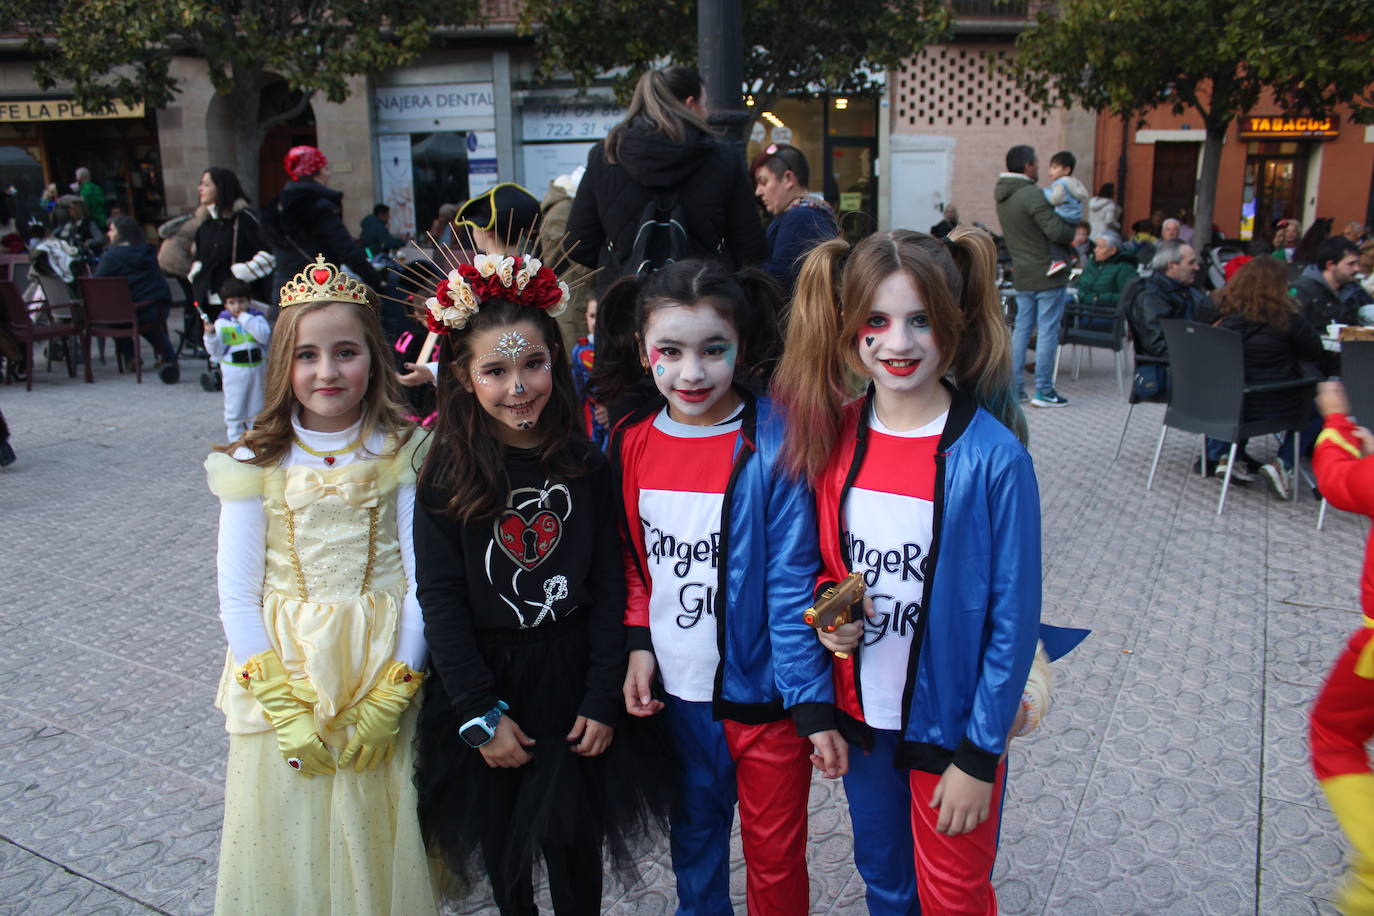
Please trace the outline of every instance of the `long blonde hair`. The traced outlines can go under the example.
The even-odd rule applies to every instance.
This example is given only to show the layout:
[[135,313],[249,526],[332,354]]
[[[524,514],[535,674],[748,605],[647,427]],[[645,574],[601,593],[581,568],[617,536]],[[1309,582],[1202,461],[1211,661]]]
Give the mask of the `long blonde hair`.
[[253,465],[271,465],[280,462],[289,452],[293,437],[292,420],[299,408],[292,386],[292,373],[299,323],[306,315],[333,305],[345,306],[358,319],[371,360],[371,374],[367,391],[362,402],[361,440],[366,442],[375,431],[381,430],[398,446],[408,439],[414,427],[405,420],[400,405],[400,395],[389,350],[375,309],[355,303],[317,302],[282,308],[270,342],[264,408],[254,421],[253,426],[239,441],[216,447],[217,451],[232,453],[241,445],[251,449],[253,456],[241,460]]
[[604,149],[607,162],[613,164],[619,161],[620,147],[632,121],[640,117],[649,121],[657,130],[679,144],[686,139],[691,127],[703,133],[714,135],[714,131],[704,119],[686,105],[687,98],[701,98],[704,88],[700,75],[688,67],[674,66],[663,70],[649,70],[639,79],[624,119],[614,127],[604,141]]
[[772,397],[786,408],[790,417],[782,458],[789,472],[815,479],[825,468],[842,426],[844,405],[857,392],[853,380],[868,375],[859,359],[856,341],[870,314],[878,286],[896,271],[904,271],[911,279],[925,307],[946,362],[940,370],[1025,442],[1025,419],[1013,394],[1009,336],[995,282],[996,247],[986,231],[961,225],[943,240],[918,232],[898,230],[872,235],[853,247],[843,240],[833,240],[813,248],[801,267],[787,322],[783,359],[772,381]]

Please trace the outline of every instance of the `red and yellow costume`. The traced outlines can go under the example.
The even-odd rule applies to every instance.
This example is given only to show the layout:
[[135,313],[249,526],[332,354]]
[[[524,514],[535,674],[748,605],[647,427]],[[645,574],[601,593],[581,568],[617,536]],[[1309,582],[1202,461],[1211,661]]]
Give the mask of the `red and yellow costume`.
[[[1311,714],[1310,736],[1313,768],[1333,811],[1355,850],[1350,875],[1337,904],[1345,916],[1374,916],[1374,775],[1365,745],[1374,737],[1374,536],[1367,543],[1361,586],[1364,626],[1355,632],[1328,677]],[[1346,415],[1330,413],[1314,450],[1313,465],[1321,492],[1333,506],[1374,517],[1374,456],[1362,457],[1353,422]]]

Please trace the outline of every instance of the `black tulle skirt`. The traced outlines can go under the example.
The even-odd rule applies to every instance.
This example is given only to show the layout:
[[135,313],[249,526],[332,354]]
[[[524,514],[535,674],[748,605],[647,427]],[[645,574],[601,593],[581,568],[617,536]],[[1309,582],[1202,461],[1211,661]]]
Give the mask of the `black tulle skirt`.
[[421,827],[428,845],[460,880],[453,887],[472,887],[474,876],[501,867],[506,883],[514,883],[531,869],[544,845],[594,845],[611,864],[613,876],[625,887],[638,880],[637,864],[666,836],[668,816],[675,797],[677,768],[662,715],[642,720],[622,714],[609,749],[597,758],[574,755],[566,741],[584,694],[588,656],[587,629],[579,615],[540,631],[478,631],[479,649],[496,682],[497,694],[511,706],[509,714],[535,742],[532,761],[516,769],[493,768],[458,736],[460,723],[438,676],[427,679],[425,700],[420,715],[417,778]]

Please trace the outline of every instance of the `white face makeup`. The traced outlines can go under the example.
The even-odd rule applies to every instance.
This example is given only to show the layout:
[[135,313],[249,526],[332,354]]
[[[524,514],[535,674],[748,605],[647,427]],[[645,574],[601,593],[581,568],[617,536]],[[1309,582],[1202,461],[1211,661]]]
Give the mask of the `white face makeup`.
[[[472,336],[471,349],[479,354],[471,361],[464,386],[474,393],[483,409],[513,433],[527,433],[533,430],[552,390],[552,355],[541,334],[532,323],[524,322],[516,325],[486,330]],[[533,444],[515,440],[526,438],[518,435],[505,440],[514,445]]]
[[655,383],[668,402],[670,416],[679,422],[691,425],[713,425],[728,417],[740,403],[739,395],[731,388],[739,352],[738,332],[708,304],[659,307],[648,316],[643,333],[644,355]]
[[860,330],[856,341],[861,362],[879,388],[904,399],[930,397],[939,387],[943,356],[924,305],[910,277],[905,272],[899,271],[891,274],[878,286],[869,316]]

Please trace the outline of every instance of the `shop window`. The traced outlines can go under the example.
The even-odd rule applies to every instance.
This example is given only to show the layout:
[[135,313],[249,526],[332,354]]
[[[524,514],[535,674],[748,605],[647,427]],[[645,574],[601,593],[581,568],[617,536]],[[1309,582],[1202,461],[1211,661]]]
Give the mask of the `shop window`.
[[460,205],[470,197],[467,133],[454,131],[410,135],[415,214],[419,231],[422,236],[436,216],[441,205],[446,203]]
[[816,98],[786,98],[775,101],[770,112],[760,112],[746,153],[751,161],[771,142],[787,143],[799,149],[806,158],[810,173],[809,188],[813,194],[820,194],[835,208],[843,233],[856,240],[873,231],[877,214],[877,179],[874,166],[877,150],[877,104],[873,98],[853,97],[838,98],[823,96]]
[[6,195],[3,206],[8,212],[0,213],[0,224],[6,223],[12,218],[22,230],[22,224],[30,218],[45,220],[47,216],[39,204],[44,187],[42,164],[31,150],[22,146],[8,146],[0,146],[0,188],[13,188],[15,192],[12,196]]
[[59,122],[44,124],[42,128],[51,179],[62,193],[74,190],[70,187],[77,168],[86,166],[105,193],[107,217],[116,207],[147,225],[166,219],[158,144],[150,118]]
[[[1289,218],[1302,218],[1302,198],[1306,182],[1307,165],[1306,156],[1277,153],[1251,155],[1247,158],[1242,203],[1241,237],[1245,239],[1256,238],[1270,239],[1279,220]],[[1280,144],[1264,144],[1263,147],[1276,148]]]

